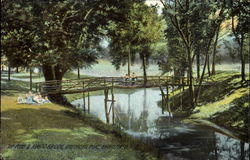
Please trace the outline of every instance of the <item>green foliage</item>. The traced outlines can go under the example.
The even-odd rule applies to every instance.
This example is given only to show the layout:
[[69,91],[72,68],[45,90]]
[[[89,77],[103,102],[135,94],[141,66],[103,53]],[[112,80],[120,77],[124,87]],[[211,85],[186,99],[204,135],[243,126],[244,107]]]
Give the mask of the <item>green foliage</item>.
[[178,34],[176,30],[171,23],[170,24],[168,20],[167,22],[167,27],[165,31],[165,35],[167,40],[167,46],[166,44],[167,49],[167,52],[160,52],[162,53],[158,55],[158,64],[160,69],[162,70],[163,74],[167,72],[174,71],[175,75],[178,76],[177,74],[178,72],[180,77],[183,74],[187,67],[187,58],[185,54],[185,51],[181,42],[180,36]]
[[237,25],[235,29],[235,32],[237,35],[242,34],[247,34],[249,32],[250,24],[250,2],[246,0],[242,0],[244,1],[233,1],[233,2],[229,7],[231,8],[230,11],[231,16],[237,16]]
[[167,24],[167,28],[165,31],[165,35],[167,42],[168,52],[159,56],[159,66],[163,72],[163,73],[171,71],[174,71],[174,74],[179,75],[184,75],[184,72],[187,71],[188,66],[193,63],[194,57],[197,54],[204,54],[209,51],[211,43],[215,35],[217,29],[221,21],[225,19],[224,2],[218,1],[206,1],[202,2],[194,0],[189,1],[174,1],[176,2],[165,1],[163,12],[163,16]]
[[114,4],[110,1],[105,2],[100,0],[93,1],[89,0],[85,1],[76,1],[72,0],[54,1],[50,0],[42,1],[37,0],[33,1],[10,1],[4,0],[2,3],[2,8],[1,12],[4,18],[2,20],[2,42],[3,48],[1,49],[13,66],[25,66],[33,64],[52,66],[56,66],[57,69],[63,73],[69,69],[88,65],[96,61],[97,55],[99,48],[99,43],[103,34],[103,27],[109,22],[105,19],[108,17],[110,7],[119,4]]
[[24,31],[22,27],[21,29],[14,29],[14,30],[9,32],[4,36],[3,37],[2,42],[2,46],[3,54],[6,55],[10,63],[10,66],[15,67],[24,66],[28,66],[31,64],[32,60],[35,56],[35,53],[29,48],[32,46],[30,46],[34,40],[34,34],[29,31]]
[[110,30],[108,34],[111,40],[110,47],[111,51],[111,55],[113,62],[117,69],[122,65],[126,65],[125,64],[128,58],[128,52],[130,52],[132,61],[134,60],[136,53],[139,53],[141,57],[146,57],[148,61],[148,59],[154,50],[153,44],[162,40],[163,39],[162,32],[163,28],[163,24],[160,18],[157,14],[156,8],[147,6],[142,3],[132,3],[126,14],[126,18],[122,21],[115,24],[110,22]]

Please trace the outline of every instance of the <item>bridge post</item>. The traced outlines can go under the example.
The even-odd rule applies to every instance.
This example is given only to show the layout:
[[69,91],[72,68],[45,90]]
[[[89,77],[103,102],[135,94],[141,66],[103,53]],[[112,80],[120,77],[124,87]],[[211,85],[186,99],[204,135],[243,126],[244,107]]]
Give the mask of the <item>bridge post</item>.
[[[85,107],[85,92],[82,93],[83,97],[83,106],[84,114],[86,110]],[[82,86],[83,85],[82,87],[84,91],[84,82],[82,82]]]
[[162,114],[164,114],[164,108],[166,105],[166,97],[163,89],[160,84],[159,87],[161,92],[162,98],[162,103],[161,101],[162,105],[161,108],[162,106]]
[[83,92],[83,109],[85,114],[86,110],[86,106],[85,103],[86,105],[85,96],[85,92]]
[[114,81],[112,76],[112,86],[111,90],[112,98],[112,124],[116,123],[115,122],[115,118],[114,107],[114,100],[115,102],[114,97]]
[[172,100],[172,106],[174,106],[174,97],[175,93],[174,95],[175,88],[174,90],[174,85],[172,85],[172,93],[173,91],[172,95],[173,93]]
[[183,95],[182,97],[183,93],[182,91],[181,93],[182,85],[183,85],[182,82],[183,82],[181,77],[180,82],[180,87],[179,87],[181,99],[180,98],[181,102],[181,109],[182,111],[183,103]]
[[166,92],[167,100],[166,104],[168,109],[169,115],[171,111],[170,112],[169,101],[169,89],[168,91],[169,86],[167,82],[166,87],[167,94]]
[[108,95],[109,89],[104,89],[104,93],[105,99],[104,98],[105,111],[106,119],[106,123],[110,124],[109,123],[109,119],[108,106]]
[[182,80],[182,91],[186,90],[185,89],[185,77],[183,77]]
[[106,86],[106,81],[105,76],[103,80],[104,80],[104,86]]
[[162,97],[162,114],[164,114],[164,107],[166,104],[165,99],[163,94]]
[[89,90],[88,93],[88,113],[90,113],[90,99]]

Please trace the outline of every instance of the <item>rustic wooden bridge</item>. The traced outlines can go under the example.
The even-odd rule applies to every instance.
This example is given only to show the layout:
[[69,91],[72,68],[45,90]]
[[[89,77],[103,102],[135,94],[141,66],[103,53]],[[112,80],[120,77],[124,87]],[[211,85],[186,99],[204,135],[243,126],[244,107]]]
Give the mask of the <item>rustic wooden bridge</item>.
[[[126,89],[139,88],[148,88],[159,87],[162,97],[162,113],[164,113],[165,106],[170,114],[171,110],[169,104],[169,87],[172,87],[172,92],[174,89],[174,87],[180,87],[184,90],[184,86],[189,86],[189,81],[187,77],[162,76],[147,76],[146,84],[142,76],[138,76],[134,79],[127,79],[124,77],[95,77],[85,78],[74,80],[50,81],[35,83],[35,87],[36,91],[41,93],[42,95],[55,94],[68,94],[83,93],[83,106],[84,112],[86,111],[85,104],[86,106],[85,97],[85,93],[87,93],[88,101],[88,107],[87,111],[90,112],[90,101],[89,92],[93,91],[102,90],[104,91],[104,103],[106,118],[106,122],[109,124],[110,114],[112,110],[112,121],[114,125],[115,114],[114,107],[115,98],[114,100],[114,88],[122,88]],[[193,82],[194,86],[198,85],[198,81],[194,77]],[[111,99],[109,99],[109,90],[111,94]],[[110,107],[107,106],[110,101]],[[207,85],[206,83],[201,85]],[[164,92],[164,88],[167,87]],[[182,103],[182,96],[181,101]]]
[[[101,90],[115,88],[150,88],[168,85],[173,86],[188,86],[189,82],[187,77],[183,77],[163,76],[149,76],[147,77],[147,81],[145,84],[143,78],[144,77],[140,76],[135,79],[136,80],[128,79],[130,80],[123,78],[125,77],[95,77],[85,78],[73,80],[69,80],[55,81],[57,80],[43,82],[35,83],[35,88],[37,92],[39,92],[44,95],[49,94],[70,94],[86,92]],[[193,81],[193,85],[197,85],[197,81],[194,77]]]

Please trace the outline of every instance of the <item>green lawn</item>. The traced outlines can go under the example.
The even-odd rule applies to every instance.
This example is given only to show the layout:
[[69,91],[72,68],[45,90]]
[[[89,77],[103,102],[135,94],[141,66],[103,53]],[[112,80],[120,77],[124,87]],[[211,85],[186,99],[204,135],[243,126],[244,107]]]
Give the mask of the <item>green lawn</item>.
[[[86,117],[82,119],[78,117],[74,116],[73,112],[60,106],[52,104],[36,105],[17,104],[15,101],[15,97],[3,96],[1,98],[1,142],[1,148],[4,148],[1,152],[2,157],[9,159],[21,159],[25,160],[48,159],[54,160],[69,159],[115,159],[155,159],[151,154],[142,152],[131,147],[129,143],[114,135],[110,132],[106,133],[102,131],[109,126],[105,127],[104,124],[96,120],[95,123],[100,123],[100,124],[96,124],[92,127],[90,119]],[[42,144],[57,146],[60,145],[65,145],[66,149],[32,148],[33,149],[14,148],[5,148],[8,145],[12,144],[24,144],[26,145],[31,144],[35,145]],[[79,147],[93,147],[88,149],[79,149]],[[73,149],[67,148],[67,146],[73,147]],[[98,129],[98,125],[103,129]]]
[[[114,127],[105,124],[96,118],[89,115],[80,115],[71,110],[55,104],[32,105],[22,104],[17,104],[16,100],[18,95],[27,93],[29,89],[29,82],[17,81],[12,80],[11,82],[6,81],[2,84],[1,97],[1,157],[11,160],[64,160],[85,160],[106,159],[113,160],[122,159],[126,160],[129,159],[133,160],[140,159],[158,159],[156,156],[156,152],[153,152],[151,147],[131,137]],[[24,144],[26,147],[32,145],[34,146],[45,145],[44,147],[32,148],[8,147],[8,145],[19,145]],[[64,148],[58,148],[58,146],[64,146]],[[56,147],[51,149],[50,145]]]
[[[185,90],[183,94],[179,91],[176,91],[176,95],[171,98],[170,104],[174,103],[173,110],[177,115],[186,114],[188,119],[195,120],[207,120],[215,123],[228,129],[236,132],[240,134],[243,138],[247,136],[248,129],[247,124],[248,120],[247,115],[249,107],[249,89],[247,81],[241,83],[241,77],[239,73],[235,72],[231,72],[219,71],[216,75],[209,77],[208,80],[212,82],[217,82],[217,84],[213,86],[207,86],[202,88],[201,93],[198,104],[195,108],[188,105],[189,95],[188,90]],[[181,94],[183,98],[183,105],[182,109],[179,99],[181,98]],[[250,78],[249,77],[248,73],[246,77]]]

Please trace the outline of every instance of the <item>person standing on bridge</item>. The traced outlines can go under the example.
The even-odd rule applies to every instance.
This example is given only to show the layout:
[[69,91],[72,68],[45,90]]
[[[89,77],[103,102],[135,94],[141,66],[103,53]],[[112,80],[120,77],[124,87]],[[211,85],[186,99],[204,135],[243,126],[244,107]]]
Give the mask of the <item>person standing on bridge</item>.
[[125,80],[124,81],[126,86],[127,84],[130,79],[130,76],[129,78],[128,74],[125,75]]
[[131,77],[132,81],[132,85],[134,85],[134,84],[137,79],[137,78],[134,72],[133,72]]
[[137,78],[134,72],[133,72],[131,77],[132,81],[136,81],[137,79]]
[[125,76],[125,81],[129,81],[130,79],[130,78],[127,73]]

